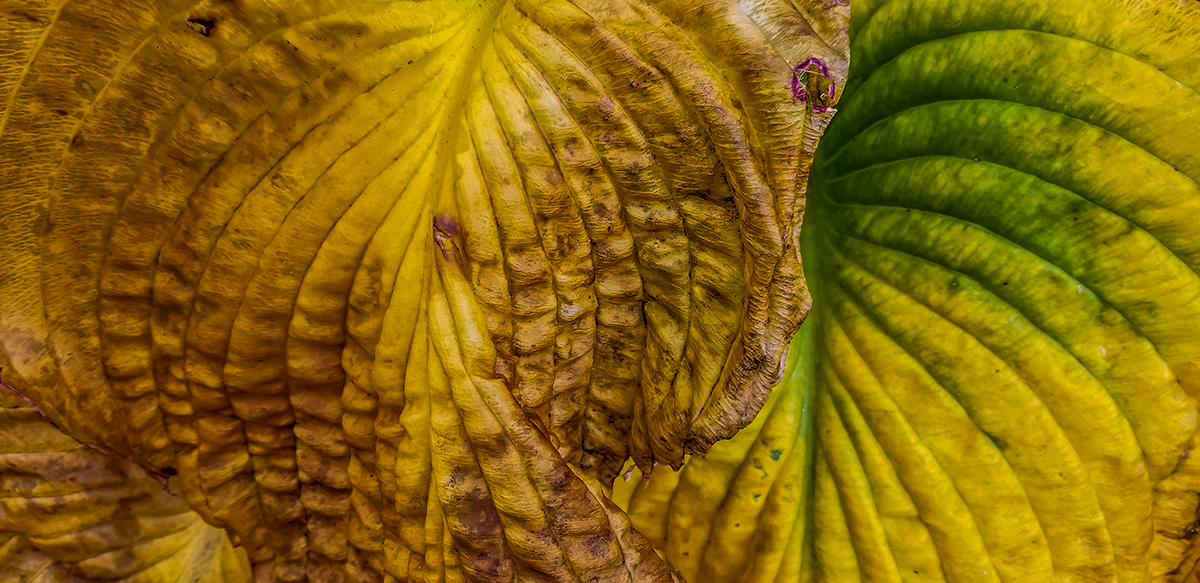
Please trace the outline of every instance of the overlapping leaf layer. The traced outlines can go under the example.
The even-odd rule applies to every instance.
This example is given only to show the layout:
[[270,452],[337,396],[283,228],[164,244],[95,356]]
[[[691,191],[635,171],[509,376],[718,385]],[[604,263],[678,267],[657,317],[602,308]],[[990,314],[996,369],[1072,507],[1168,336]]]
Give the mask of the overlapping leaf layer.
[[25,583],[96,581],[128,583],[154,583],[167,581],[218,583],[247,583],[251,577],[244,550],[234,548],[223,531],[206,524],[177,497],[164,490],[163,485],[134,464],[88,449],[60,432],[34,409],[0,388],[0,526],[0,579]]
[[1200,385],[1200,63],[1200,8],[1193,3],[1118,1],[1060,2],[856,1],[851,23],[853,54],[848,87],[817,153],[802,243],[815,310],[802,329],[802,356],[762,420],[703,459],[692,458],[679,476],[655,476],[648,484],[617,489],[635,521],[689,581],[768,581],[1129,582],[1193,580],[1199,473],[1195,457]]
[[[601,491],[630,454],[644,466],[678,463],[748,423],[780,376],[786,344],[809,307],[797,243],[809,159],[831,112],[823,111],[846,71],[845,7],[832,2],[509,1],[25,0],[0,6],[0,332],[2,377],[73,437],[177,477],[188,504],[245,548],[260,580],[659,580],[671,576],[664,562]],[[814,59],[825,69],[804,77],[819,105],[797,98],[797,64]]]

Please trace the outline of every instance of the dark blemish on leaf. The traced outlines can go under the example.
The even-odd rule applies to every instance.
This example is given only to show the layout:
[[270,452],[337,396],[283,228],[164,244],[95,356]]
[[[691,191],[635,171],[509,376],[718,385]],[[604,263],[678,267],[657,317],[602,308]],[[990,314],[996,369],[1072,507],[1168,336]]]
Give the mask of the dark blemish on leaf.
[[446,480],[445,485],[446,488],[451,489],[455,488],[465,481],[465,471],[460,468],[456,468],[451,471]]
[[492,533],[501,532],[499,517],[487,494],[478,490],[473,490],[463,497],[461,505],[455,508],[457,516],[461,517],[461,524],[474,536],[482,538]]
[[753,496],[753,500],[757,501],[762,495],[761,493],[755,493],[751,496]]
[[193,30],[205,37],[210,37],[215,31],[217,24],[217,20],[213,18],[194,18],[187,21],[187,25]]
[[808,103],[811,110],[815,112],[823,112],[830,109],[836,88],[826,64],[820,59],[811,57],[796,65],[793,69],[791,84],[792,97],[796,100]]
[[73,149],[77,148],[82,145],[83,141],[82,134],[81,132],[75,135],[72,139],[70,143],[70,148]]
[[501,457],[506,455],[511,451],[512,445],[511,441],[507,434],[503,433],[487,435],[475,440],[474,444],[476,448],[480,452],[492,457]]
[[[49,420],[43,409],[25,395],[6,383],[0,377],[0,387],[5,389],[14,395],[20,398],[35,409],[45,419]],[[4,368],[0,366],[0,375],[2,375]]]
[[443,214],[434,218],[434,230],[452,237],[457,234],[457,227],[453,217]]
[[435,242],[441,252],[443,259],[451,263],[458,265],[461,269],[465,269],[465,263],[459,260],[459,251],[454,239],[457,234],[457,226],[453,217],[447,214],[443,214],[435,217],[433,221],[433,234]]
[[472,563],[474,571],[486,576],[484,580],[493,580],[503,578],[504,569],[507,567],[507,560],[496,552],[488,550],[479,552]]
[[412,60],[410,60],[406,63],[410,65],[414,63],[414,61]]
[[1185,531],[1185,537],[1190,539],[1200,532],[1200,520],[1198,520],[1187,527]]
[[774,461],[779,461],[783,451],[782,449],[775,449],[773,448],[769,450],[769,454],[773,462]]
[[546,482],[552,491],[561,491],[565,490],[571,486],[573,481],[577,479],[573,473],[564,467],[560,467],[545,476]]
[[585,539],[584,544],[589,553],[596,557],[606,557],[609,553],[611,538],[611,532],[605,531],[591,536]]

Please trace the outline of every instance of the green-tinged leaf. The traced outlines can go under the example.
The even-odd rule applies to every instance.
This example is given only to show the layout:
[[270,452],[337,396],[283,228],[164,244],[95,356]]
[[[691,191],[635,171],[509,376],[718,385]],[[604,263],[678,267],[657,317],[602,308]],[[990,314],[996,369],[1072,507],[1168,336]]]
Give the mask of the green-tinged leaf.
[[[893,0],[854,4],[850,79],[815,161],[802,245],[815,310],[803,328],[803,357],[780,389],[770,414],[660,486],[657,476],[628,497],[632,520],[662,544],[688,580],[914,581],[1129,582],[1195,580],[1197,506],[1200,476],[1195,460],[1200,334],[1200,55],[1200,8],[1193,3],[1116,1],[1036,2]],[[786,522],[766,512],[740,512],[757,541],[746,576],[708,567],[731,559],[721,539],[735,536],[719,518],[743,508],[741,499],[764,486],[743,487],[742,476],[758,471],[757,436],[785,415],[797,415],[800,430],[791,450],[809,452],[803,466],[774,475],[774,485],[794,475],[805,496]],[[788,534],[801,538],[782,559],[767,552]]]
[[223,530],[208,525],[178,497],[167,492],[163,484],[132,464],[86,448],[57,430],[32,407],[6,393],[0,394],[0,580],[39,583],[75,581],[141,583],[248,583],[252,577],[245,551],[234,548]]
[[283,581],[666,579],[668,566],[602,492],[630,455],[643,467],[678,464],[748,424],[781,374],[786,345],[810,307],[797,246],[808,165],[845,79],[847,8],[831,0],[497,0],[357,1],[31,0],[0,7],[0,361],[5,379],[72,437],[160,472],[176,472],[187,504],[245,548],[257,576]]
[[656,471],[647,481],[636,467],[630,467],[625,479],[618,479],[613,488],[613,499],[626,508],[636,528],[647,535],[687,581],[793,581],[801,561],[800,553],[811,511],[812,488],[806,477],[815,453],[805,445],[812,442],[812,420],[802,413],[814,404],[802,402],[815,393],[804,390],[803,368],[796,366],[804,349],[798,336],[790,353],[786,377],[773,393],[754,422],[728,441],[716,444],[704,457],[691,456],[680,472]]
[[[827,134],[816,179],[821,195],[812,208],[810,276],[822,291],[822,357],[815,373],[835,398],[844,391],[839,414],[847,423],[856,408],[886,452],[922,446],[956,489],[999,576],[1024,580],[1152,580],[1178,567],[1182,532],[1195,516],[1196,471],[1188,461],[1197,426],[1193,362],[1200,356],[1199,229],[1188,219],[1200,204],[1200,150],[1190,143],[1200,125],[1196,50],[1200,34],[1200,11],[1172,3],[1089,2],[1058,5],[995,5],[989,18],[985,7],[931,2],[921,9],[933,19],[923,26],[910,20],[914,4],[898,2],[865,7],[856,38],[865,56],[843,103],[843,118]],[[872,399],[898,416],[907,428],[883,426]],[[968,537],[966,532],[930,524],[936,536]],[[944,570],[974,571],[979,567],[943,560]],[[909,432],[918,442],[905,446],[894,440]]]

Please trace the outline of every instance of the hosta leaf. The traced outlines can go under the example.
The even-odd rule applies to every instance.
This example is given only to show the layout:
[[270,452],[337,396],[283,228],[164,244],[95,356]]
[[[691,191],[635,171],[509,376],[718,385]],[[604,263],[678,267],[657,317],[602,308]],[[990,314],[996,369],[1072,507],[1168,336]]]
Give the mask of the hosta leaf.
[[161,483],[133,464],[90,450],[58,431],[32,407],[6,393],[0,395],[0,580],[36,583],[83,581],[138,583],[165,583],[201,581],[216,583],[241,583],[250,581],[250,566],[244,551],[234,548],[223,531],[208,525],[179,498],[166,492]]
[[[856,3],[851,23],[853,54],[848,86],[817,153],[802,243],[815,309],[803,328],[803,357],[766,417],[669,480],[638,487],[627,504],[635,525],[647,532],[690,580],[739,580],[710,567],[728,553],[726,540],[755,541],[746,580],[879,581],[1192,581],[1200,472],[1195,461],[1200,333],[1200,147],[1200,12],[1193,3],[1096,1],[1056,3],[894,0]],[[802,467],[780,470],[762,456],[764,446],[808,455]],[[787,449],[758,438],[789,417],[798,437]],[[781,489],[798,482],[805,498],[783,521],[772,511],[791,499]],[[731,533],[726,516],[738,516],[743,533]],[[796,546],[788,554],[772,554],[783,539]]]
[[692,456],[680,472],[656,472],[646,481],[638,469],[631,466],[625,480],[618,479],[613,488],[613,499],[627,509],[637,529],[646,534],[687,581],[788,581],[796,578],[809,521],[805,517],[812,511],[806,470],[811,464],[811,420],[806,420],[802,410],[811,406],[812,391],[805,391],[804,368],[797,366],[803,352],[802,341],[798,336],[789,355],[787,373],[754,422],[728,441],[717,444],[704,457]]
[[630,455],[643,467],[678,463],[748,423],[780,376],[786,344],[809,308],[797,241],[808,165],[847,68],[844,6],[834,2],[535,0],[473,2],[100,0],[29,1],[0,9],[0,254],[0,360],[7,381],[71,436],[164,473],[175,471],[188,504],[246,548],[257,574],[283,580],[473,579],[669,578],[668,568],[604,495],[604,487]]

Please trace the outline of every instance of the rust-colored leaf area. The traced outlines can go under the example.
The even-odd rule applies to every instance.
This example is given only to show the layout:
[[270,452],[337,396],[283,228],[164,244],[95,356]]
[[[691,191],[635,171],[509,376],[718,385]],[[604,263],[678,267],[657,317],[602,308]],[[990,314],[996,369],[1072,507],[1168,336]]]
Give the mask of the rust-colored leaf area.
[[[67,435],[168,477],[189,508],[226,532],[258,581],[668,580],[676,575],[607,495],[608,486],[629,456],[648,472],[657,464],[676,466],[749,423],[783,373],[787,345],[812,303],[801,270],[798,236],[810,160],[846,78],[848,8],[834,2],[535,0],[460,2],[26,0],[0,5],[0,376]],[[115,581],[129,572],[82,570],[32,522],[16,511],[0,514],[0,545],[43,582],[69,576]],[[159,565],[135,543],[167,535],[106,532],[107,517],[82,511],[49,520],[64,536],[85,528],[91,550],[126,548],[137,565]],[[204,563],[244,578],[229,544],[212,529]],[[18,506],[31,487],[3,467],[0,495]],[[128,580],[181,581],[180,560]],[[204,525],[175,501],[181,526],[199,531]],[[96,451],[79,451],[92,464],[116,464]],[[174,500],[140,477],[146,496]],[[22,418],[41,415],[12,395]]]

